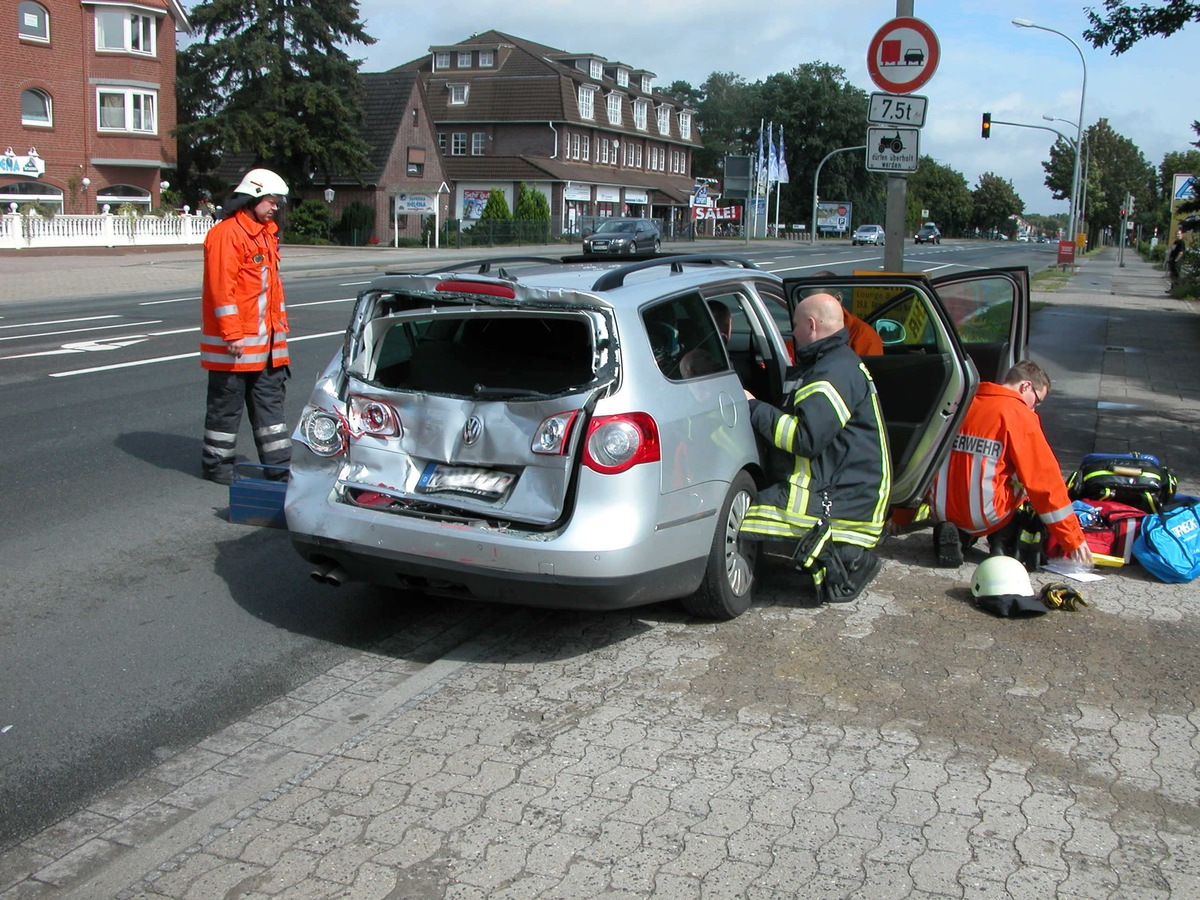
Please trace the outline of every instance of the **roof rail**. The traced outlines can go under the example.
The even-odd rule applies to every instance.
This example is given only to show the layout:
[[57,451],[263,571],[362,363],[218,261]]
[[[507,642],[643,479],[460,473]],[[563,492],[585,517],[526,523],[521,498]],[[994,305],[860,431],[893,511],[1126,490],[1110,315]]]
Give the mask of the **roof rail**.
[[753,269],[760,268],[750,260],[739,257],[705,254],[692,254],[658,258],[629,264],[607,272],[600,276],[592,286],[593,291],[609,290],[623,285],[627,276],[636,272],[652,268],[669,266],[672,274],[682,273],[685,264],[721,265]]
[[458,262],[447,266],[443,266],[422,274],[431,275],[460,271],[475,268],[474,274],[485,275],[490,274],[494,265],[498,270],[498,277],[507,278],[502,264],[526,263],[549,264],[561,264],[561,258],[532,256],[512,256],[510,257],[498,257]]

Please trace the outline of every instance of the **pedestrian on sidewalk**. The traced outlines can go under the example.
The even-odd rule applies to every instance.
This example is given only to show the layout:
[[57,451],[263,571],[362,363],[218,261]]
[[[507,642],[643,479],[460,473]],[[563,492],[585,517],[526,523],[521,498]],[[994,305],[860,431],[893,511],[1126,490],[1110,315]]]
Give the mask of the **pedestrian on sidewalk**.
[[1168,254],[1166,263],[1169,277],[1168,293],[1174,289],[1179,279],[1181,262],[1185,251],[1185,246],[1182,226],[1177,231],[1176,239]]
[[934,538],[939,566],[957,567],[963,564],[963,549],[981,537],[987,537],[990,555],[1017,556],[1021,526],[1020,508],[1027,498],[1042,522],[1071,560],[1090,567],[1093,558],[1067,492],[1058,462],[1045,437],[1036,410],[1049,394],[1051,382],[1042,368],[1028,359],[1011,367],[1001,384],[982,382],[947,458],[935,476],[929,495],[931,511],[935,523]]
[[765,447],[764,458],[770,483],[747,512],[740,529],[748,538],[792,542],[799,567],[812,578],[821,602],[840,603],[855,600],[879,572],[881,562],[873,552],[882,537],[891,486],[891,464],[879,398],[867,369],[849,346],[840,301],[830,293],[818,293],[802,299],[793,313],[793,335],[796,363],[786,370],[783,407],[777,408],[747,393],[752,427]]
[[[211,228],[205,239],[202,308],[201,366],[209,372],[202,455],[202,476],[219,484],[232,484],[237,437],[244,408],[248,413],[259,458],[263,465],[288,467],[292,446],[284,413],[285,389],[291,366],[286,337],[289,330],[279,269],[280,257],[276,213],[289,192],[281,176],[267,169],[252,169],[242,178],[225,210],[225,218]],[[267,478],[283,479],[288,472],[267,470]]]

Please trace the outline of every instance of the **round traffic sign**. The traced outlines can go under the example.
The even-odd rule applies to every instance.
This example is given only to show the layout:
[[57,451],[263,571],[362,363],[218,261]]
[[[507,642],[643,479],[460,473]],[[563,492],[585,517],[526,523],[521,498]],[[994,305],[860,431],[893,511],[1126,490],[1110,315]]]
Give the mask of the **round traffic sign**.
[[939,43],[932,29],[921,20],[911,17],[898,17],[889,21],[877,31],[868,48],[867,61],[870,77],[880,89],[889,93],[904,94],[917,90],[928,82],[936,69],[940,56]]

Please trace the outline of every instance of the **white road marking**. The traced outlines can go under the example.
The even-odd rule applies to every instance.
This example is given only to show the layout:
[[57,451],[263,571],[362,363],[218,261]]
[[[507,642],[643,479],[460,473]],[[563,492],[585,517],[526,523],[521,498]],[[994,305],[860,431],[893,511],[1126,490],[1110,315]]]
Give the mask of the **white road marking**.
[[163,320],[152,320],[144,322],[130,322],[101,326],[95,326],[87,328],[70,329],[57,331],[5,336],[0,337],[0,341],[26,340],[40,338],[118,328],[142,327],[152,324],[159,324]]
[[41,322],[23,323],[0,326],[2,329],[25,328],[40,327],[52,325],[69,324],[80,322],[94,321],[119,318],[119,315],[104,315],[76,318],[56,320],[49,320]]

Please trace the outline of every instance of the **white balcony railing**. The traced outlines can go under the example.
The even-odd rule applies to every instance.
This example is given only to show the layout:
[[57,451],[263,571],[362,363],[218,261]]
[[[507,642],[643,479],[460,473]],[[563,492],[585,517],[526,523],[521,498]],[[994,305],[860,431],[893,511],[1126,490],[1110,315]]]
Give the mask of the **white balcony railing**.
[[214,221],[211,217],[185,214],[159,217],[104,213],[97,215],[55,215],[48,218],[32,214],[10,213],[0,216],[0,250],[32,248],[71,247],[159,246],[201,244]]

